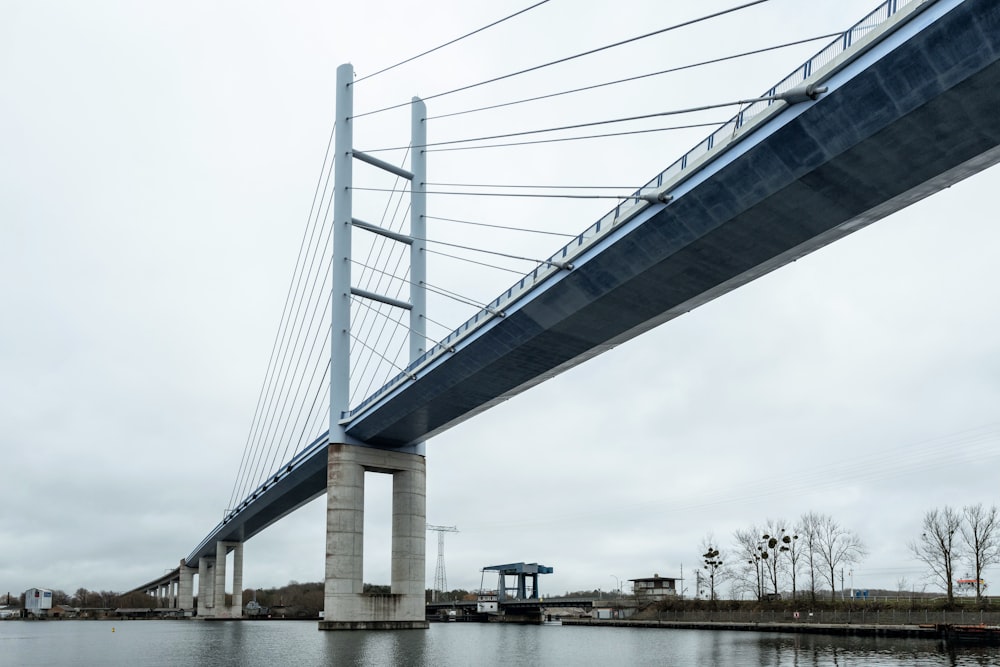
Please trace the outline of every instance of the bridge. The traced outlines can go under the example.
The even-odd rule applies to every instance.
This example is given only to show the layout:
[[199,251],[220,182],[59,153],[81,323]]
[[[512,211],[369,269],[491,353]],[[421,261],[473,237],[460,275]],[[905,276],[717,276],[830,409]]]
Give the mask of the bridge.
[[[537,384],[1000,161],[1000,6],[991,0],[888,0],[557,252],[432,348],[423,350],[423,296],[415,286],[407,303],[351,288],[349,250],[352,226],[393,236],[353,217],[350,194],[352,161],[359,160],[411,180],[411,235],[395,239],[411,245],[411,282],[422,284],[424,151],[415,151],[410,172],[355,150],[351,142],[352,67],[338,68],[336,174],[330,427],[273,470],[172,571],[140,587],[186,610],[193,607],[193,576],[198,573],[198,616],[239,616],[243,542],[324,492],[328,506],[325,628],[424,627],[425,508],[424,441]],[[351,406],[346,388],[351,296],[378,299],[411,311],[411,364],[378,390]],[[393,474],[393,556],[391,596],[363,596],[361,577],[364,471]],[[422,101],[414,100],[414,146],[425,145]],[[234,551],[233,603],[225,606],[226,557]]]

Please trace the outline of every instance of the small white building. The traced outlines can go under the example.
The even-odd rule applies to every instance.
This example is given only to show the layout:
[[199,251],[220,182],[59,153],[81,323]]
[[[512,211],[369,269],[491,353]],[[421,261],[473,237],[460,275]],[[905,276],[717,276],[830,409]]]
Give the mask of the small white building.
[[24,606],[25,612],[29,615],[39,616],[47,614],[52,608],[52,603],[53,599],[52,590],[32,588],[24,592],[25,599]]

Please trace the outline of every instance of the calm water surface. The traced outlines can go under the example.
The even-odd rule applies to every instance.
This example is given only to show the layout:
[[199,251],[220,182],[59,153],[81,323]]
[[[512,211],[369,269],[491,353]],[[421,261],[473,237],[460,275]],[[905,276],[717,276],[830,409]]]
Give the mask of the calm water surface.
[[433,665],[437,666],[498,665],[651,665],[836,667],[849,666],[1000,666],[1000,647],[972,648],[949,651],[936,642],[925,640],[896,640],[684,630],[551,626],[527,626],[465,623],[433,624],[428,631],[367,632],[319,632],[316,621],[273,622],[109,621],[0,621],[0,665],[109,665],[203,665],[248,667],[286,665]]

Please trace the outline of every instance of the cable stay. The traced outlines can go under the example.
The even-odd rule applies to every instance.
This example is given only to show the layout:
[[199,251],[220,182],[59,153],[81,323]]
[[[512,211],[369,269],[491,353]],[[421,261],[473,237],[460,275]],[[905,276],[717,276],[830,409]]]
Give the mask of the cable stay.
[[[299,434],[298,442],[304,442],[307,438],[306,434],[309,423],[315,419],[314,415],[320,394],[324,387],[328,390],[329,358],[323,366],[324,371],[319,383],[316,387],[316,391],[311,404],[304,420],[302,420],[302,427]],[[288,460],[289,448],[292,442],[291,438],[282,453],[281,460],[283,462]],[[326,411],[320,410],[320,414]],[[314,439],[310,435],[309,440]]]
[[[304,374],[299,380],[299,386],[296,390],[296,394],[293,401],[293,407],[296,403],[299,407],[294,419],[289,415],[284,424],[280,436],[274,440],[274,445],[266,463],[261,469],[262,474],[260,481],[266,480],[278,464],[286,458],[287,452],[292,443],[292,439],[302,420],[302,414],[305,403],[299,400],[299,396],[302,392],[302,385],[306,378]],[[318,359],[310,378],[310,382],[305,386],[307,396],[313,381],[320,367]],[[279,450],[284,442],[284,448],[279,459]],[[324,365],[328,368],[328,363]]]
[[[451,298],[461,303],[481,309],[488,309],[485,305],[472,299],[447,290],[441,287],[437,287],[424,282],[424,288],[439,295]],[[406,284],[413,285],[412,281],[393,275],[391,277]],[[381,273],[388,273],[380,269],[374,267],[366,266],[368,270]],[[351,264],[360,264],[357,260],[351,259]],[[500,314],[500,311],[490,310],[496,314]],[[524,258],[519,258],[528,261],[536,261]],[[480,250],[480,252],[492,252],[490,251]],[[468,248],[471,250],[477,250],[473,248]]]
[[[364,397],[370,395],[377,378],[377,367],[369,372],[370,365],[375,356],[368,348],[372,347],[381,348],[383,339],[389,331],[385,345],[390,344],[396,332],[402,325],[403,312],[397,312],[395,317],[387,314],[378,306],[374,306],[361,299],[352,298],[352,306],[363,306],[367,308],[364,314],[364,321],[369,322],[369,315],[374,313],[368,326],[367,334],[361,327],[358,336],[370,340],[375,329],[377,321],[374,317],[380,315],[383,319],[377,335],[374,339],[374,345],[366,345],[365,362],[358,375],[358,367],[362,354],[358,354],[359,359],[358,363],[353,364],[351,375],[354,382],[354,388],[349,396],[352,404],[359,393]],[[403,346],[408,342],[405,338],[400,340],[393,358],[399,359],[403,351]],[[387,372],[381,375],[381,380],[383,384],[391,374]],[[364,378],[368,378],[367,386],[362,390],[361,384]],[[389,323],[394,323],[396,327],[389,330]],[[398,364],[390,363],[391,367],[396,368]]]
[[373,347],[369,345],[351,332],[349,332],[351,339],[355,342],[368,350],[373,354],[379,357],[384,361],[412,380],[416,380],[416,376],[391,360]]
[[460,146],[444,148],[427,148],[424,152],[445,152],[521,146],[594,139],[672,131],[703,128],[708,127],[719,127],[725,124],[725,120],[649,129],[587,135],[516,142],[470,146]]
[[[268,401],[265,397],[269,392],[268,388],[273,382],[273,375],[276,371],[274,364],[280,342],[284,339],[283,332],[287,331],[289,307],[292,302],[293,291],[297,294],[297,284],[301,284],[302,270],[304,269],[303,254],[307,246],[307,238],[311,241],[312,235],[309,229],[315,230],[315,226],[312,222],[323,177],[326,172],[332,146],[336,127],[336,121],[331,130],[315,189],[296,263],[289,286],[278,329],[276,333],[267,369],[261,388],[242,457],[237,473],[229,503],[232,507],[241,494],[240,490],[249,474],[250,461],[258,459],[256,453],[258,448],[254,434],[258,430],[262,407]],[[323,197],[319,197],[320,205]]]
[[[389,231],[369,247],[368,254],[362,266],[362,273],[357,284],[374,291],[389,294],[390,285],[383,284],[382,276],[367,270],[371,264],[388,265],[395,256],[395,271],[398,271],[403,261],[404,249],[396,243],[388,243],[389,239],[399,241],[394,236],[403,237],[402,230],[410,211],[409,203],[400,217],[400,208],[404,200],[405,188],[398,188],[402,175],[396,172],[391,172],[396,174],[392,190],[386,201],[379,224],[380,228]],[[370,392],[376,377],[377,368],[371,369],[374,355],[364,350],[351,355],[351,369],[352,387],[347,400],[352,403],[359,392]],[[377,325],[368,310],[363,310],[358,319],[352,319],[354,330],[366,336],[372,336]],[[385,321],[375,338],[377,346],[387,334]],[[402,292],[402,285],[397,285],[395,292],[396,301]],[[395,210],[390,214],[394,197],[398,192],[399,196],[395,202]],[[368,378],[367,388],[362,389],[363,378]],[[409,154],[409,148],[401,159],[404,164]],[[393,337],[390,332],[389,341]],[[386,226],[387,218],[390,222]],[[403,318],[400,312],[399,319]]]
[[449,334],[453,332],[455,328],[441,323],[429,317],[425,316],[425,320],[444,330]]
[[[374,306],[362,299],[352,298],[352,307],[363,306],[367,307],[361,318],[363,324],[355,329],[359,334],[369,340],[374,337],[376,346],[381,347],[384,338],[386,346],[391,343],[402,323],[405,311],[395,310],[395,316],[385,314],[381,309],[384,303]],[[370,393],[377,374],[377,367],[369,371],[374,356],[370,353],[364,354],[360,352],[352,358],[352,368],[351,375],[354,385],[349,398],[352,403],[357,393],[362,392],[366,395]],[[384,317],[376,336],[375,331],[378,321],[370,311],[380,314]],[[394,358],[399,358],[406,340],[400,340]],[[397,326],[394,330],[388,327],[388,321],[393,321]],[[400,295],[402,291],[402,283],[396,288],[396,296]],[[362,390],[362,383],[364,378],[368,378],[368,383],[366,388]],[[381,284],[381,278],[377,281]],[[379,270],[382,274],[387,273]]]
[[[514,72],[439,93],[422,97],[423,102],[490,84],[581,58],[682,28],[687,27],[770,1],[768,0],[753,0],[746,3],[713,13],[675,24],[647,33],[602,46]],[[409,101],[354,115],[353,118],[358,118],[408,106],[413,102]]]
[[457,302],[477,308],[499,317],[505,317],[505,313],[490,306],[476,301],[470,298],[463,296],[440,287],[436,287],[428,284],[424,286],[427,290],[444,297],[449,298]]
[[429,220],[436,220],[476,226],[506,230],[549,235],[565,238],[576,238],[577,235],[542,230],[514,227],[455,219],[449,218],[430,216],[423,216]]
[[835,32],[807,38],[768,47],[765,47],[739,53],[634,76],[532,97],[514,100],[501,103],[447,113],[427,117],[425,120],[434,120],[475,113],[559,97],[637,81],[644,79],[678,72],[769,52],[801,45],[825,39],[841,36],[843,32]]
[[[633,116],[538,129],[478,137],[449,140],[424,144],[412,148],[423,148],[491,140],[545,133],[562,131],[620,123],[694,113],[728,107],[748,105],[785,98],[787,94],[750,98],[652,113]],[[379,152],[395,150],[401,150],[409,147],[395,147],[375,149],[366,152]]]
[[524,272],[519,270],[502,267],[448,253],[427,249],[428,253],[446,257],[473,264],[485,267],[512,273],[519,276],[523,276]]
[[501,252],[446,242],[428,238],[421,238],[413,237],[417,240],[456,248],[518,260],[525,261],[540,265],[546,265],[565,270],[572,270],[574,266],[570,263],[556,262],[545,259],[538,259],[525,257]]
[[595,186],[587,185],[536,185],[526,184],[522,185],[512,184],[486,184],[464,183],[449,183],[427,182],[423,185],[439,187],[474,187],[508,189],[571,189],[594,190],[634,189],[638,186],[632,185]]
[[[469,196],[506,197],[535,198],[574,199],[597,199],[632,200],[640,198],[634,193],[627,195],[586,194],[521,193],[483,192],[437,191],[425,191],[425,194],[442,195]],[[361,187],[351,188],[358,191],[379,192],[386,192],[390,189]]]
[[[290,391],[295,382],[305,349],[303,334],[308,331],[306,324],[306,311],[302,308],[304,304],[314,302],[313,296],[316,292],[316,280],[312,279],[308,303],[303,292],[303,298],[298,301],[291,324],[294,328],[294,334],[286,337],[287,344],[283,345],[281,359],[279,363],[280,375],[276,385],[272,384],[269,401],[262,426],[262,430],[258,430],[258,443],[253,460],[253,473],[246,481],[259,481],[265,472],[262,468],[278,443],[275,439],[282,421],[287,421],[287,404]],[[323,282],[320,289],[320,295],[325,291],[324,287],[330,276],[328,271],[323,273]],[[318,302],[312,308],[309,329],[315,321]],[[292,333],[291,329],[286,329],[286,334]],[[314,255],[312,265],[316,264]],[[298,319],[301,312],[302,320]]]
[[[371,394],[373,387],[378,380],[384,383],[385,379],[389,376],[388,372],[379,373],[379,368],[382,364],[369,350],[352,345],[352,351],[353,355],[350,374],[352,388],[350,393],[349,402],[353,403],[359,394],[363,397]],[[369,341],[369,346],[385,350],[396,336],[396,328],[389,328],[389,321],[401,324],[402,316],[398,314],[394,320],[389,314],[381,313],[385,319],[381,320],[381,326],[378,320],[367,311],[363,313],[367,326],[367,330],[359,329],[355,335]],[[399,359],[406,341],[401,340],[392,358]],[[359,306],[361,302],[354,298],[351,305],[353,309]],[[367,386],[362,385],[367,378]]]
[[500,24],[547,3],[550,0],[543,0],[516,12],[442,44],[377,71],[371,74],[356,79],[351,85],[355,85],[363,81],[374,77],[442,49]]
[[[401,321],[393,320],[390,316],[376,308],[362,299],[354,300],[359,305],[363,306],[373,311],[375,315],[386,319],[395,324],[400,328],[404,329],[411,333],[417,333],[416,331],[406,324]],[[440,345],[440,341],[435,340],[424,334],[421,335],[425,340],[425,342],[434,345]]]
[[[241,488],[260,476],[259,468],[265,446],[261,439],[265,432],[270,432],[275,414],[273,410],[279,385],[284,386],[288,383],[285,361],[288,357],[289,336],[291,329],[299,319],[304,297],[303,280],[308,272],[312,276],[320,245],[314,249],[307,270],[304,261],[303,251],[312,248],[317,229],[322,233],[318,208],[322,208],[332,173],[332,168],[327,172],[327,166],[332,140],[336,125],[334,125],[320,172],[309,215],[310,222],[304,235],[309,240],[303,243],[293,276],[268,370],[262,390],[263,410],[255,415],[243,461],[237,476],[234,499],[242,496]],[[323,184],[323,191],[317,199],[320,184]],[[327,177],[324,183],[323,176],[325,172]],[[327,216],[323,216],[323,227]],[[314,220],[313,213],[317,214]]]

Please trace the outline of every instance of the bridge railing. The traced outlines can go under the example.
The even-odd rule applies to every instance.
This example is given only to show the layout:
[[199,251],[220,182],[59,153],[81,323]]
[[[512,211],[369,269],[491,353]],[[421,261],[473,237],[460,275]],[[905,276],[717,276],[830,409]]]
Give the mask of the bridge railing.
[[551,263],[566,263],[618,224],[626,221],[649,204],[641,197],[661,192],[664,185],[681,178],[690,167],[704,163],[703,158],[725,146],[750,121],[779,101],[777,97],[801,84],[882,25],[907,5],[929,0],[885,0],[882,4],[840,35],[761,96],[762,100],[748,105],[639,189],[558,251],[504,292],[351,410],[342,414],[342,419],[355,416],[437,356],[453,349],[456,342],[499,314],[509,305],[547,279],[562,270]]

